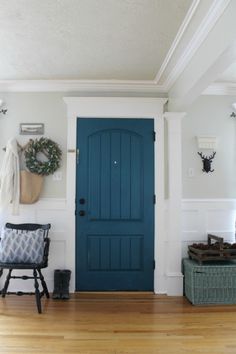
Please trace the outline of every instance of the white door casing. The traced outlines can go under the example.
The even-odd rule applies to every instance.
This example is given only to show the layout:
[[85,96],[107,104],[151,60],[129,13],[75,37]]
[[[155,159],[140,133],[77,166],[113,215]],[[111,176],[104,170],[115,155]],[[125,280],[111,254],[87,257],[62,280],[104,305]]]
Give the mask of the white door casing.
[[[65,97],[64,100],[67,106],[68,124],[67,155],[67,217],[68,237],[67,250],[66,252],[69,257],[67,264],[70,269],[75,270],[75,210],[76,172],[76,129],[77,117],[96,118],[153,118],[156,133],[155,152],[155,192],[156,196],[155,219],[155,246],[154,254],[156,262],[156,266],[154,274],[154,293],[166,293],[172,295],[181,295],[182,291],[182,277],[180,269],[175,269],[175,275],[173,278],[173,268],[168,281],[167,280],[168,276],[166,259],[168,256],[166,252],[168,241],[165,220],[165,213],[166,205],[164,193],[165,176],[164,175],[164,120],[163,107],[167,100],[163,98],[143,98],[111,97]],[[71,284],[71,290],[75,290],[75,277],[73,273]],[[178,216],[179,215],[172,215],[171,221],[179,223]],[[180,148],[176,149],[175,158],[181,153]],[[170,197],[179,199],[182,196],[175,194]],[[175,174],[181,173],[181,162],[178,169]],[[179,139],[174,140],[178,146]],[[172,213],[176,212],[171,207]],[[176,134],[181,131],[178,128]],[[175,150],[174,143],[172,153]],[[176,257],[180,256],[178,251]],[[179,193],[181,193],[181,188],[179,188]],[[181,237],[178,242],[181,243]],[[176,239],[177,244],[179,239]],[[169,160],[171,158],[169,153]],[[170,237],[171,242],[173,238]]]

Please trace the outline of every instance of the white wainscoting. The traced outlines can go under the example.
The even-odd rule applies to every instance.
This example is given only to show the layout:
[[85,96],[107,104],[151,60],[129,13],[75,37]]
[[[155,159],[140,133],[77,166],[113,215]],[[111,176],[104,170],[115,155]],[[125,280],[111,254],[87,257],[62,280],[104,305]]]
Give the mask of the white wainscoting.
[[[54,269],[61,269],[68,268],[72,270],[72,275],[70,291],[74,291],[75,261],[75,251],[74,247],[75,241],[75,235],[70,232],[71,225],[69,225],[68,209],[66,199],[53,199],[41,199],[38,203],[31,205],[21,205],[19,215],[13,216],[10,212],[3,215],[3,222],[9,221],[15,223],[31,222],[42,223],[46,223],[50,222],[53,226],[50,232],[51,246],[50,244],[49,267],[43,271],[50,291],[53,291],[53,275]],[[227,241],[234,242],[235,238],[236,200],[232,199],[184,199],[182,202],[182,256],[187,257],[187,246],[194,242],[206,242],[208,233],[223,236]],[[159,271],[163,270],[165,280],[171,275],[167,273],[168,246],[168,234],[163,239],[167,240],[159,245],[166,256],[162,260]],[[21,280],[12,280],[9,290],[26,290],[30,291],[34,289],[30,280],[25,281]],[[166,201],[165,207],[166,225],[168,218],[168,201]],[[165,283],[163,283],[160,293],[166,293]],[[2,287],[5,274],[0,280],[0,287]]]
[[207,242],[207,234],[213,234],[219,236],[224,237],[225,241],[231,242],[235,242],[235,232],[236,210],[236,199],[184,199],[182,202],[182,253],[183,257],[187,257],[187,246],[195,242]]
[[[3,215],[1,215],[3,225],[5,222],[20,223],[37,223],[42,224],[51,223],[52,227],[49,235],[51,240],[49,258],[49,266],[43,272],[50,292],[53,290],[53,283],[54,269],[64,269],[68,267],[68,263],[67,261],[71,257],[67,254],[68,244],[71,241],[67,234],[68,225],[67,224],[67,207],[65,199],[49,198],[51,199],[42,199],[37,203],[30,205],[20,205],[19,215],[11,215],[11,208]],[[27,280],[26,281],[14,279],[10,283],[9,291],[22,290],[30,291],[33,290],[33,281]],[[2,287],[5,277],[5,271],[0,281],[0,286]],[[17,275],[18,271],[14,271],[13,275]],[[29,274],[29,272],[25,272],[25,274]]]

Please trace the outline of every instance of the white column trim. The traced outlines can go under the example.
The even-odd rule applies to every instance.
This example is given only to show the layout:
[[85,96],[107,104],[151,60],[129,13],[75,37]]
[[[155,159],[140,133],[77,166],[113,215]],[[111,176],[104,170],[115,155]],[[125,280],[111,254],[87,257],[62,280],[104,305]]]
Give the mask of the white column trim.
[[[155,192],[157,196],[157,202],[155,210],[155,249],[156,269],[154,273],[154,289],[155,293],[166,293],[165,282],[165,277],[164,270],[165,264],[164,243],[166,238],[165,235],[164,212],[165,207],[164,192],[164,128],[163,107],[167,100],[162,98],[149,98],[105,97],[65,97],[64,100],[67,105],[68,119],[68,135],[67,144],[68,150],[76,150],[76,125],[77,117],[96,118],[153,118],[156,132],[155,155]],[[71,269],[75,269],[75,174],[76,170],[75,153],[68,152],[67,157],[67,207],[68,229],[68,247],[67,255],[70,259],[71,265]],[[75,276],[72,281],[75,289]]]
[[169,193],[168,218],[168,231],[167,244],[168,254],[166,271],[167,283],[167,293],[170,295],[183,295],[183,277],[181,272],[182,250],[182,236],[181,219],[182,211],[181,213],[182,199],[182,170],[181,131],[181,122],[186,113],[182,112],[166,112],[164,115],[168,124],[168,165],[169,177],[168,181]]

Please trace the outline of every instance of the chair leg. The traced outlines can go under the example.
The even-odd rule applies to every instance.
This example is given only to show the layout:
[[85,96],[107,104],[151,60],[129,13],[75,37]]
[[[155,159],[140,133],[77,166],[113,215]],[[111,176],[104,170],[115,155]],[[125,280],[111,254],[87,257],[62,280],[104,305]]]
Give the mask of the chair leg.
[[39,284],[37,278],[37,272],[35,268],[33,271],[34,281],[35,289],[35,293],[36,301],[38,312],[39,313],[41,313],[42,312],[41,307],[41,295],[39,289]]
[[2,297],[5,298],[9,284],[11,277],[12,269],[9,269],[6,279],[4,286],[2,290]]
[[43,289],[44,292],[47,298],[51,298],[50,297],[46,283],[43,275],[41,271],[41,269],[37,269],[40,277],[41,282]]

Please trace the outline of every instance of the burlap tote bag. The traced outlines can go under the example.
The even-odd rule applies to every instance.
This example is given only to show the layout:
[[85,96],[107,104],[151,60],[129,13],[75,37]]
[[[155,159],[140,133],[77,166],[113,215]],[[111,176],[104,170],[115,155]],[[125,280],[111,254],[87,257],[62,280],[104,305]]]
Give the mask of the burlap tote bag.
[[43,177],[39,175],[31,173],[31,172],[25,170],[21,170],[23,171],[20,171],[20,203],[23,204],[32,204],[38,201],[42,189],[43,181]]

